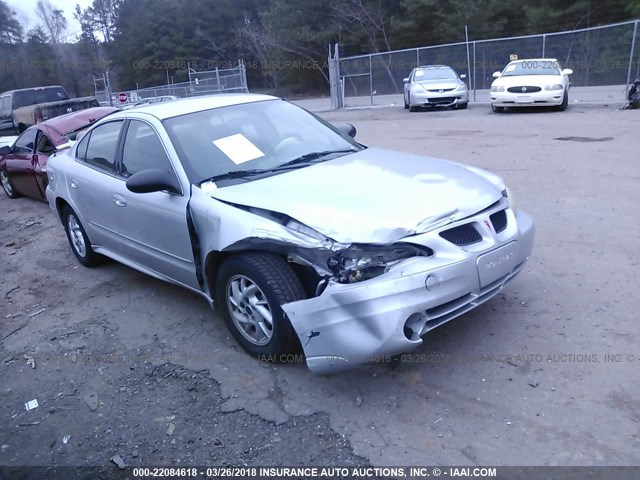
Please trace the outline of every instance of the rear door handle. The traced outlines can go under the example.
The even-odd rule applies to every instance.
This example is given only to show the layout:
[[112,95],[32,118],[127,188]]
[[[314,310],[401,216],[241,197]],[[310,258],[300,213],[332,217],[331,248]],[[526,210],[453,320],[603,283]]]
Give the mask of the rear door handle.
[[75,178],[71,178],[70,183],[71,188],[76,189],[78,188],[78,183],[76,179]]
[[117,194],[115,194],[113,198],[116,205],[120,207],[126,207],[127,204],[126,199],[126,198],[121,195]]

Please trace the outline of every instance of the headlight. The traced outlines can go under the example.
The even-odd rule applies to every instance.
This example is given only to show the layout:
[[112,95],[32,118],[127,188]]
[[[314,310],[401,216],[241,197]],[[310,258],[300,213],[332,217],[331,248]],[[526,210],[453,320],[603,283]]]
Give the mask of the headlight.
[[419,83],[413,84],[411,88],[415,91],[419,92],[425,92],[427,91],[425,87]]
[[456,89],[456,91],[463,91],[467,89],[466,85],[464,83],[460,83]]
[[501,192],[503,196],[504,197],[508,199],[509,203],[509,208],[515,212],[516,208],[515,200],[511,190],[507,187],[505,187],[505,189]]
[[490,91],[493,92],[503,92],[505,91],[505,87],[503,86],[493,86],[492,84]]
[[384,274],[387,268],[404,259],[417,256],[429,256],[434,253],[426,247],[421,247],[408,244],[396,244],[388,246],[364,245],[353,245],[339,252],[328,260],[328,267],[337,274],[339,283],[353,283],[369,279]]
[[563,89],[563,86],[560,84],[550,84],[552,85],[547,85],[543,88],[548,91],[561,90]]

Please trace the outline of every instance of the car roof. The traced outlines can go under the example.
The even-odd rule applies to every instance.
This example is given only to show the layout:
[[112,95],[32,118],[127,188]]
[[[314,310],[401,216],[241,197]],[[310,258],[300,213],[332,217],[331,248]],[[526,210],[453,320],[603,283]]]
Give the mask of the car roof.
[[122,112],[114,114],[113,118],[128,117],[134,113],[137,114],[142,113],[151,115],[161,120],[201,111],[268,100],[275,100],[279,98],[267,95],[243,93],[241,94],[219,94],[204,96],[198,96],[175,100],[168,102],[160,102],[143,105],[132,110],[126,110]]
[[91,125],[101,119],[120,110],[114,107],[93,107],[86,109],[62,115],[45,121],[32,126],[28,129],[35,129],[44,131],[50,139],[56,145],[68,142],[65,134]]
[[521,59],[514,60],[508,63],[511,64],[524,61],[531,62],[535,61],[538,62],[552,62],[559,63],[557,59],[553,58],[519,58]]
[[451,69],[453,68],[447,65],[422,65],[418,67],[415,68],[418,69],[434,69],[447,68]]
[[33,87],[28,88],[18,89],[11,90],[0,93],[0,96],[16,93],[16,92],[31,91],[43,90],[49,88],[64,88],[60,85],[49,85],[45,86]]

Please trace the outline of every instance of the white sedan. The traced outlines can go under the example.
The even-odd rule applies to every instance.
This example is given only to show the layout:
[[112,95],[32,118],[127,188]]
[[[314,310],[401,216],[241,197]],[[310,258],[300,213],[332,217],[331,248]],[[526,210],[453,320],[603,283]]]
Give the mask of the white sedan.
[[561,111],[566,110],[568,103],[568,94],[571,83],[568,76],[574,72],[570,69],[561,69],[556,59],[548,58],[544,59],[523,59],[510,62],[502,72],[494,72],[493,77],[497,78],[492,83],[490,92],[491,104],[493,112],[502,112],[507,107],[552,106]]

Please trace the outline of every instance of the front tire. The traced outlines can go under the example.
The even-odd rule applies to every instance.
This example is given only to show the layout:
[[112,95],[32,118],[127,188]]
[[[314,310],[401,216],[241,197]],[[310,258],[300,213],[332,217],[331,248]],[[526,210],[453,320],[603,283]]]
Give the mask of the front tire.
[[233,256],[227,259],[219,269],[216,281],[216,300],[227,326],[238,343],[251,355],[272,361],[281,360],[281,356],[299,351],[299,342],[296,334],[280,305],[305,298],[305,293],[300,280],[292,269],[282,257],[267,253],[248,253]]
[[492,103],[491,107],[493,112],[496,113],[502,113],[504,111],[504,107],[500,107],[494,106]]
[[86,233],[75,212],[71,207],[67,206],[63,208],[62,221],[73,253],[81,264],[86,267],[93,267],[98,265],[102,261],[103,257],[94,252]]
[[457,104],[456,109],[467,109],[468,107],[468,103],[464,103],[460,104]]
[[567,109],[568,105],[568,92],[565,90],[562,103],[557,108],[556,106],[557,111],[564,111]]
[[5,193],[9,198],[14,199],[19,197],[20,195],[16,190],[11,181],[6,170],[2,169],[4,170],[0,170],[0,182]]

